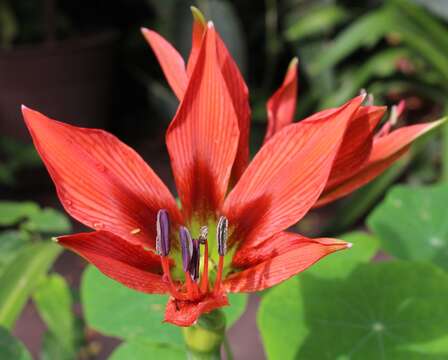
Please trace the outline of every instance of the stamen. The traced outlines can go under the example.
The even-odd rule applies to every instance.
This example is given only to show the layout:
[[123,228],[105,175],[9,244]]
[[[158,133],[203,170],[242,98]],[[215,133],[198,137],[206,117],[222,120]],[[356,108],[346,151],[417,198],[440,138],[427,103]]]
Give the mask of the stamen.
[[203,271],[200,286],[200,288],[203,293],[207,292],[208,288],[208,244],[207,240],[208,234],[208,227],[203,225],[200,229],[200,235],[198,240],[200,244],[204,244],[204,258]]
[[177,299],[182,299],[184,298],[183,294],[182,294],[177,290],[173,280],[171,276],[170,270],[169,261],[167,257],[161,256],[161,262],[164,276],[167,280],[169,284],[171,295]]
[[221,216],[218,222],[217,227],[217,232],[218,250],[218,254],[221,256],[225,256],[227,250],[228,228],[228,220],[225,216]]
[[157,215],[156,230],[157,228],[156,243],[156,253],[163,257],[168,256],[170,249],[170,238],[169,233],[170,225],[169,216],[167,210],[163,209],[158,211]]
[[193,244],[191,236],[187,228],[183,226],[182,225],[179,229],[180,238],[181,246],[182,258],[183,270],[184,272],[188,272],[191,259],[192,259],[193,251]]
[[222,276],[224,264],[224,257],[227,251],[228,229],[228,220],[225,216],[221,216],[218,222],[217,227],[217,234],[218,250],[219,258],[218,269],[216,278],[215,282],[214,291],[215,293],[219,292],[222,280]]
[[139,228],[135,228],[131,230],[130,233],[130,234],[135,235],[141,232],[141,229]]
[[193,239],[193,247],[192,258],[191,256],[189,271],[193,280],[196,281],[199,279],[199,274],[200,254],[200,247],[199,240],[195,239]]
[[199,290],[197,284],[192,282],[190,271],[190,267],[193,255],[193,241],[189,231],[186,227],[182,226],[179,229],[182,257],[182,262],[185,279],[187,292],[187,295],[191,297],[195,298],[199,295]]

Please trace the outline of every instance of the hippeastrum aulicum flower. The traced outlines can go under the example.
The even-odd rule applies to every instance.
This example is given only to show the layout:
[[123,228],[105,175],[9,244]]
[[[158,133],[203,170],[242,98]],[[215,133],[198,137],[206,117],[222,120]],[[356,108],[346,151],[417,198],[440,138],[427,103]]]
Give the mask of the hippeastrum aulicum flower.
[[313,239],[287,231],[311,209],[342,197],[371,180],[407,151],[411,142],[439,123],[420,124],[390,131],[390,124],[375,137],[375,130],[385,111],[384,107],[362,105],[365,96],[358,96],[338,108],[323,111],[293,124],[297,92],[297,60],[292,61],[282,85],[267,103],[268,129],[263,146],[250,162],[248,144],[250,124],[250,112],[247,87],[235,63],[212,23],[206,23],[198,11],[194,9],[193,43],[187,66],[177,51],[157,33],[146,29],[141,30],[158,58],[169,83],[181,103],[166,133],[166,142],[181,206],[154,172],[135,151],[105,131],[76,127],[53,120],[24,106],[23,115],[36,147],[54,182],[60,200],[68,214],[95,231],[58,237],[58,243],[82,256],[106,275],[130,288],[149,294],[170,294],[164,319],[176,325],[189,326],[201,315],[228,304],[227,292],[255,292],[271,287],[299,273],[327,255],[351,245],[340,240],[328,238]]

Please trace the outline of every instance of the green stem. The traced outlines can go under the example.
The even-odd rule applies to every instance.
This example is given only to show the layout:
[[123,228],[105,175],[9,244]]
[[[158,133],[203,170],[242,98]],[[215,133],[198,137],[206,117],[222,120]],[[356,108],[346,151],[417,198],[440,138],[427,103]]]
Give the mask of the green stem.
[[196,324],[192,326],[183,329],[183,333],[188,353],[188,359],[195,360],[221,360],[221,347],[225,338],[225,317],[222,311],[218,309],[211,312],[211,313],[202,315]]

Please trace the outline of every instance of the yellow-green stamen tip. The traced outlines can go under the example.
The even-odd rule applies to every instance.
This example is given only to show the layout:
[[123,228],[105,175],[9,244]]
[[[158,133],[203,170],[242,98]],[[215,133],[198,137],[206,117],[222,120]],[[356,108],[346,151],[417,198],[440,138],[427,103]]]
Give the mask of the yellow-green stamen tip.
[[198,21],[199,22],[204,26],[206,25],[206,21],[205,17],[201,11],[196,7],[194,6],[190,6],[190,9],[192,13],[194,20]]

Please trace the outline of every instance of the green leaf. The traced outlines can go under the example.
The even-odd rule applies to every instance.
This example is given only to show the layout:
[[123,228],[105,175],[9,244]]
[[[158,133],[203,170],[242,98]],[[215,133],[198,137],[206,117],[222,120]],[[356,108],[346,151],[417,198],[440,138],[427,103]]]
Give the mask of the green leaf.
[[25,347],[19,340],[14,337],[4,328],[0,326],[0,359],[9,360],[32,360],[31,356],[28,351]]
[[4,326],[10,330],[13,326],[16,319],[20,314],[28,298],[51,266],[58,255],[62,251],[60,247],[52,243],[41,243],[26,246],[19,252],[15,258],[4,270],[0,277],[0,325]]
[[[127,339],[151,339],[154,343],[165,344],[173,344],[177,346],[183,346],[183,338],[179,328],[167,323],[163,323],[165,308],[168,299],[167,295],[150,295],[134,291],[107,277],[98,270],[92,266],[88,266],[83,275],[81,287],[81,296],[87,324],[95,329],[107,335]],[[229,294],[229,306],[222,308],[226,318],[227,327],[231,327],[245,311],[247,303],[248,294]]]
[[439,185],[430,187],[418,187],[396,186],[388,193],[385,199],[373,212],[368,218],[368,225],[379,238],[384,249],[394,256],[404,259],[432,261],[448,270],[448,219],[446,211],[446,204],[448,200],[448,185]]
[[297,19],[287,30],[285,34],[287,39],[291,41],[296,41],[316,34],[320,34],[332,29],[339,24],[345,21],[348,17],[348,12],[343,8],[334,4],[328,4],[323,6],[316,6],[315,8],[308,11]]
[[354,22],[339,35],[325,53],[325,56],[321,56],[315,63],[310,66],[310,71],[315,74],[335,65],[359,48],[367,46],[372,46],[378,42],[390,29],[391,20],[393,17],[390,11],[386,8],[369,13]]
[[179,347],[183,347],[183,338],[179,328],[167,323],[163,323],[165,307],[168,297],[164,295],[149,295],[132,290],[105,276],[92,266],[88,266],[83,275],[81,287],[81,297],[87,324],[93,328],[107,335],[127,339],[143,338],[156,343],[173,344]]
[[[448,296],[448,275],[440,269],[427,264],[411,263],[395,261],[360,265],[345,279],[326,279],[306,274],[292,282],[282,284],[263,297],[258,316],[258,323],[264,343],[265,349],[269,359],[333,359],[370,360],[387,359],[402,360],[443,359],[448,356],[448,342],[440,342],[439,339],[445,337],[448,326],[448,314],[446,310],[446,300]],[[437,348],[428,350],[428,344],[438,341]]]
[[229,306],[223,307],[222,309],[226,317],[226,327],[229,328],[240,318],[245,311],[247,304],[248,299],[248,295],[243,293],[239,293],[235,294],[233,293],[228,294],[229,302]]
[[132,341],[124,343],[117,348],[112,354],[109,358],[109,360],[130,360],[128,359],[137,360],[160,359],[167,360],[182,360],[186,359],[186,353],[178,348],[167,346],[163,346],[152,343],[147,343]]
[[318,277],[331,279],[332,278],[343,278],[348,276],[355,267],[361,264],[370,262],[378,251],[379,247],[379,242],[377,238],[364,232],[353,232],[337,237],[353,244],[352,248],[337,252],[321,260],[315,264],[306,271],[306,274],[314,275]]
[[66,216],[60,212],[51,208],[45,208],[40,211],[36,213],[30,214],[29,219],[22,225],[25,229],[31,232],[50,233],[60,233],[69,232],[71,228],[70,222]]
[[24,232],[13,230],[8,230],[0,233],[0,274],[5,266],[10,262],[25,245],[29,243],[29,239]]
[[360,88],[365,87],[373,77],[387,77],[392,75],[397,72],[397,62],[401,59],[411,56],[413,54],[407,49],[395,48],[393,49],[387,49],[375,54],[363,64],[354,68],[350,68],[346,71],[344,73],[337,91],[333,92],[323,99],[322,98],[320,108],[335,107],[346,101],[357,94]]
[[[58,274],[54,274],[49,276],[38,286],[33,295],[33,299],[40,315],[54,339],[48,339],[48,342],[56,342],[69,354],[73,356],[75,347],[75,332],[74,325],[75,321],[72,309],[72,298],[70,289],[64,278]],[[70,356],[65,357],[70,358]]]
[[20,202],[4,201],[0,201],[0,226],[11,226],[16,224],[20,221],[30,216],[39,212],[39,207],[37,204],[30,202]]
[[16,36],[18,32],[18,22],[13,10],[8,1],[0,1],[0,47],[5,48],[9,48],[11,47]]
[[[40,360],[75,360],[75,355],[73,351],[68,351],[66,347],[60,342],[58,337],[52,332],[47,331],[43,337],[41,354],[40,355]],[[60,334],[63,335],[63,333]]]

